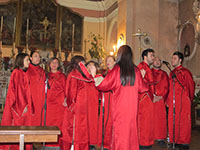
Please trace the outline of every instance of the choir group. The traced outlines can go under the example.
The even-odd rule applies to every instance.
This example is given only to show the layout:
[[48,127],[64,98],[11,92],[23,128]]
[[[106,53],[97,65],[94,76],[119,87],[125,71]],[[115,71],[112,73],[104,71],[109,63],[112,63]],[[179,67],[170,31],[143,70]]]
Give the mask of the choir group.
[[[185,149],[189,149],[189,145],[191,140],[191,104],[194,94],[194,82],[190,71],[182,66],[184,55],[180,52],[174,52],[172,56],[171,65],[174,69],[168,74],[160,68],[162,64],[160,58],[156,57],[153,49],[147,49],[142,52],[142,57],[143,61],[137,66],[133,63],[133,56],[132,49],[127,45],[122,45],[118,51],[117,58],[109,55],[106,59],[106,69],[99,71],[98,63],[94,61],[85,62],[84,57],[77,55],[72,58],[64,73],[62,72],[59,59],[55,57],[51,58],[48,62],[49,71],[45,72],[40,66],[40,55],[38,51],[32,51],[30,55],[24,53],[20,53],[16,56],[14,68],[11,75],[4,109],[1,124],[3,126],[58,126],[61,132],[57,143],[46,143],[46,147],[58,147],[63,150],[84,150],[95,149],[102,146],[107,149],[112,150],[128,150],[151,149],[155,141],[162,147],[166,147],[166,140],[169,135],[169,143],[175,144],[180,150]],[[7,150],[18,150],[18,144],[1,144],[0,149]],[[33,149],[33,144],[26,144],[26,150]],[[175,121],[173,116],[175,113]]]

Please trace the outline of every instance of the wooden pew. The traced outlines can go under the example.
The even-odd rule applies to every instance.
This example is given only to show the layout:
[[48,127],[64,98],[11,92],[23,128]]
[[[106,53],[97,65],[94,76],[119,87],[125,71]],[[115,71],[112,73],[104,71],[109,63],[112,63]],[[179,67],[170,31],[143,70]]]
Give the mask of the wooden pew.
[[19,145],[19,149],[22,150],[24,149],[24,143],[29,142],[27,143],[38,142],[57,142],[58,137],[61,133],[58,127],[54,126],[0,126],[0,143],[20,143]]

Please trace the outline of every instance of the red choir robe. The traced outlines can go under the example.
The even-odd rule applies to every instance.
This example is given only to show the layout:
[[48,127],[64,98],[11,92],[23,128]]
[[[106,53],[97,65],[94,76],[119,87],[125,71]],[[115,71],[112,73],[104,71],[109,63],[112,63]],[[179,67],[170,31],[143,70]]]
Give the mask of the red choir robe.
[[97,132],[98,126],[98,116],[99,100],[99,93],[94,84],[94,82],[90,82],[86,84],[86,88],[88,89],[88,103],[87,101],[88,105],[88,115],[89,131],[89,141],[90,145],[97,145],[97,137],[98,139],[97,135],[98,131]]
[[172,75],[174,72],[176,76],[182,85],[183,85],[184,89],[182,87],[177,80],[176,78],[175,81],[175,143],[180,144],[189,144],[191,141],[191,103],[194,97],[194,93],[195,85],[191,72],[187,69],[182,66],[178,66],[170,73],[169,80],[170,85],[169,88],[169,92],[167,101],[167,105],[169,106],[168,116],[168,120],[169,134],[170,142],[173,142],[173,82]]
[[[31,117],[34,113],[34,108],[31,99],[30,94],[30,90],[29,81],[25,72],[21,69],[15,69],[12,73],[10,78],[8,90],[6,99],[5,106],[3,113],[1,124],[3,126],[27,126],[31,125]],[[7,145],[1,145],[0,150],[1,148],[4,150],[9,150],[7,149],[15,150],[19,149],[19,145],[15,145],[17,144],[11,146]],[[30,149],[30,147],[28,148],[27,146],[27,149]]]
[[35,110],[35,113],[33,117],[32,118],[32,126],[41,126],[41,120],[43,125],[43,121],[44,115],[43,116],[44,111],[43,106],[44,106],[45,96],[45,72],[39,65],[35,66],[32,64],[30,64],[28,69],[27,72],[28,77],[30,82],[30,86],[31,96],[34,106]]
[[89,80],[83,77],[79,71],[75,69],[67,76],[65,94],[66,94],[67,102],[68,107],[65,110],[62,129],[63,134],[62,141],[62,149],[65,150],[69,150],[73,140],[74,142],[74,150],[88,150],[89,148],[89,131],[88,110],[88,100],[90,97],[88,90],[89,90],[88,85],[86,85],[93,81]]
[[110,73],[108,73],[101,83],[97,86],[98,89],[102,91],[107,91],[112,90],[113,92],[112,106],[111,107],[112,111],[113,131],[111,149],[114,150],[138,150],[139,148],[138,138],[137,125],[137,121],[138,99],[138,93],[148,91],[148,89],[145,85],[142,79],[139,69],[135,68],[135,82],[134,86],[123,86],[121,85],[120,74],[120,68],[117,64],[112,70]]
[[[110,149],[111,148],[112,136],[112,118],[111,114],[112,110],[111,109],[112,103],[112,99],[113,95],[111,91],[110,92],[108,91],[109,92],[104,92],[104,148]],[[100,112],[98,123],[98,146],[101,147],[102,141],[102,119],[103,117],[102,118],[103,113],[102,110],[103,106],[102,101],[101,99]],[[101,92],[101,96],[102,98],[102,94]]]
[[[49,88],[47,92],[47,105],[46,122],[46,126],[55,126],[59,127],[60,131],[62,128],[62,124],[64,113],[64,108],[63,104],[65,97],[65,86],[66,78],[64,74],[59,71],[55,73],[50,72],[48,75]],[[57,143],[51,144],[46,144],[46,146],[55,146],[59,147],[60,145],[60,135]]]
[[141,62],[138,66],[138,67],[141,71],[143,68],[146,72],[145,76],[144,77],[144,81],[149,88],[149,92],[147,93],[143,93],[139,95],[139,102],[138,121],[138,128],[139,140],[139,144],[143,146],[149,146],[154,144],[153,129],[153,101],[152,103],[153,98],[154,88],[153,83],[154,85],[153,79],[153,75],[151,70],[149,66],[145,62]]
[[[112,136],[112,119],[111,114],[112,98],[113,96],[112,91],[106,91],[108,92],[104,92],[104,148],[110,149],[111,148]],[[102,117],[103,119],[102,114],[103,116],[102,111],[102,106],[103,108],[102,100],[101,100],[100,111],[99,119],[98,124],[98,146],[101,147],[102,141]],[[108,70],[109,73],[112,70]],[[101,94],[101,99],[102,99],[102,92]]]
[[166,72],[160,69],[156,69],[152,68],[152,70],[154,81],[154,94],[157,96],[162,96],[162,99],[158,102],[153,103],[154,111],[153,113],[154,117],[154,139],[166,139],[167,135],[167,123],[166,108],[165,104],[169,89],[169,80],[168,76]]

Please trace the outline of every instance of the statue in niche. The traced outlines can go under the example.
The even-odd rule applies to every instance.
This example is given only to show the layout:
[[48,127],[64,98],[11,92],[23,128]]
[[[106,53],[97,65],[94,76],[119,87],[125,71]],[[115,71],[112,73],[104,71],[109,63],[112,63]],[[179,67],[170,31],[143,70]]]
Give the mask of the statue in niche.
[[200,0],[195,0],[193,4],[193,8],[192,8],[195,15],[196,16],[198,16],[200,13]]
[[190,47],[188,43],[187,42],[184,48],[184,55],[185,57],[189,57],[190,55]]

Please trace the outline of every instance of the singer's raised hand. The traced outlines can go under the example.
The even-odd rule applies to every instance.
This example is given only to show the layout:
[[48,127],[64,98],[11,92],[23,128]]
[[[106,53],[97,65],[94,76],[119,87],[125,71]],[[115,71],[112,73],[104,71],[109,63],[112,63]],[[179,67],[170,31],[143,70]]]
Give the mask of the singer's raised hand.
[[96,67],[92,65],[88,66],[88,67],[90,71],[91,76],[92,74],[92,77],[95,77],[96,75]]
[[147,72],[143,69],[140,70],[140,71],[143,78],[144,78],[144,77],[146,73]]

